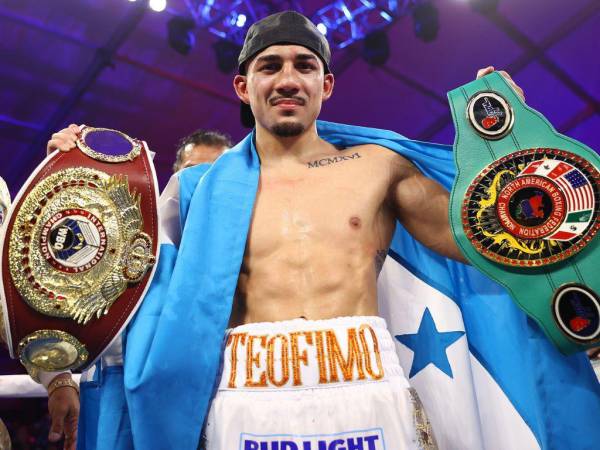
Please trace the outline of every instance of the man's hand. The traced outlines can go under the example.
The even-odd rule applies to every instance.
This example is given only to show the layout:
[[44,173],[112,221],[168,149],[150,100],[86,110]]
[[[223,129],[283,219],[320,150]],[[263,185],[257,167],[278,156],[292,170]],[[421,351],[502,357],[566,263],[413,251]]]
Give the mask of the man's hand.
[[[506,71],[499,71],[500,75],[501,75],[507,80],[509,84],[515,91],[520,98],[525,102],[525,98],[523,89],[518,86],[511,77]],[[476,78],[478,79],[495,71],[495,69],[493,66],[489,66],[478,70]]]
[[[48,401],[48,407],[51,418],[51,426],[48,438],[50,442],[56,442],[60,440],[64,434],[65,438],[64,447],[65,450],[76,450],[77,430],[80,404],[77,390],[69,386],[63,386],[55,389],[50,395]],[[54,378],[70,378],[71,374],[62,374]]]
[[76,141],[83,125],[79,126],[75,124],[71,124],[68,128],[63,129],[58,132],[53,134],[50,141],[47,144],[47,155],[58,149],[59,151],[67,152],[76,147]]

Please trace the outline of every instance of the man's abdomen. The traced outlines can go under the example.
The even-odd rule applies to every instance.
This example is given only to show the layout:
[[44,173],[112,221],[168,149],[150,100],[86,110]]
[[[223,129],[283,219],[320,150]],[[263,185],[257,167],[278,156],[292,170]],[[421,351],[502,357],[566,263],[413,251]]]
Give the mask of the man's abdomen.
[[377,315],[376,277],[374,260],[371,255],[352,255],[323,249],[320,255],[316,255],[309,261],[298,262],[290,255],[274,255],[262,261],[250,261],[250,265],[243,268],[239,278],[231,325],[235,326],[245,323],[278,321],[302,317],[313,320],[334,318],[342,316]]

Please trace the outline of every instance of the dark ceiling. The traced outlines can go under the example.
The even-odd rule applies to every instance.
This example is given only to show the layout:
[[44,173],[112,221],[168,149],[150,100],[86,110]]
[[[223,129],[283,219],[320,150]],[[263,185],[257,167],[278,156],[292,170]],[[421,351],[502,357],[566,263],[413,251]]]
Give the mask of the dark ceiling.
[[[72,122],[119,129],[135,137],[145,139],[157,154],[156,163],[162,184],[169,176],[177,140],[199,127],[220,129],[239,139],[247,132],[239,125],[238,102],[232,90],[232,75],[217,71],[212,46],[216,38],[205,30],[198,31],[196,46],[188,56],[179,55],[167,45],[165,24],[176,12],[185,13],[185,0],[169,0],[169,10],[159,13],[141,8],[126,0],[0,0],[0,175],[5,178],[14,194],[43,155],[48,134]],[[529,105],[543,112],[558,130],[600,150],[600,0],[500,0],[497,12],[483,15],[472,10],[467,0],[436,0],[441,25],[436,41],[426,44],[415,37],[409,16],[395,23],[388,31],[392,54],[384,67],[371,67],[360,57],[360,45],[335,53],[333,68],[336,79],[336,93],[323,109],[322,119],[391,129],[412,138],[451,144],[453,133],[445,94],[449,90],[473,79],[478,68],[490,65],[507,70],[524,89]],[[329,2],[313,0],[300,3],[308,15]]]

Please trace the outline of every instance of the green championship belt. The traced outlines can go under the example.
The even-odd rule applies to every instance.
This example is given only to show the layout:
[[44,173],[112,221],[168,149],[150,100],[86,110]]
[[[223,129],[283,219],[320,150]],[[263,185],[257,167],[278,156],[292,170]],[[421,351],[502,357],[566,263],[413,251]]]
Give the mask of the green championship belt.
[[566,355],[600,343],[600,241],[595,235],[600,227],[600,156],[585,145],[558,133],[542,115],[527,106],[499,73],[495,72],[448,93],[456,132],[454,147],[457,174],[451,195],[450,220],[455,238],[463,253],[473,265],[506,288],[519,306],[538,323],[552,342]]

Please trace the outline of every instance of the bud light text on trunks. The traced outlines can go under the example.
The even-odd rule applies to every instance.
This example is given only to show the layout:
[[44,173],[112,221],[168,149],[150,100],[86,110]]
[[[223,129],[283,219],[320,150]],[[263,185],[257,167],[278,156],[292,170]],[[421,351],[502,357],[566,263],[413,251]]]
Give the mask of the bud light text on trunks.
[[325,435],[262,435],[264,436],[243,433],[241,434],[240,450],[385,450],[385,444],[383,438],[383,431],[380,429],[371,429],[352,432],[347,432]]

